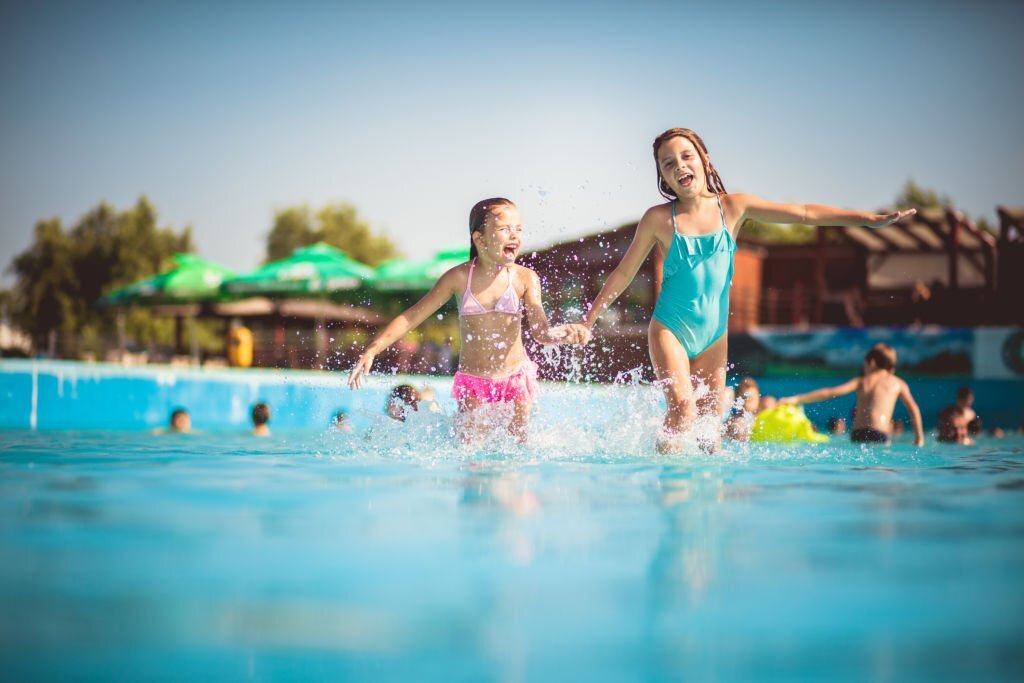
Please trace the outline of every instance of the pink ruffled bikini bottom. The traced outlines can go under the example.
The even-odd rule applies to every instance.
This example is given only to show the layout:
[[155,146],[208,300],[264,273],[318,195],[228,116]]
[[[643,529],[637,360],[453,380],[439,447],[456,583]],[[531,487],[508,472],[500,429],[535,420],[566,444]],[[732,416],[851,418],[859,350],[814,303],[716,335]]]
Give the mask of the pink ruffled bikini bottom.
[[527,358],[516,372],[505,377],[495,378],[487,378],[456,371],[451,396],[460,401],[466,398],[472,398],[483,403],[506,402],[532,402],[538,393],[537,372],[537,365]]

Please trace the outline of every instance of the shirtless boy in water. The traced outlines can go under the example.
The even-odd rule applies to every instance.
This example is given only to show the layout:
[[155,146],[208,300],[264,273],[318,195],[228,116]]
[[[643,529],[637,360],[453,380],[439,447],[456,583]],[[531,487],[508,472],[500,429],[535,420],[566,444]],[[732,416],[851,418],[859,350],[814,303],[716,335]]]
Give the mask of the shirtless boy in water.
[[892,347],[879,343],[872,347],[865,357],[862,376],[853,379],[841,385],[781,399],[779,403],[788,404],[812,403],[843,396],[856,391],[857,395],[856,411],[851,440],[855,442],[871,442],[888,443],[891,439],[892,416],[897,398],[901,399],[910,415],[915,435],[915,446],[924,446],[924,436],[920,411],[906,383],[895,375],[896,353]]

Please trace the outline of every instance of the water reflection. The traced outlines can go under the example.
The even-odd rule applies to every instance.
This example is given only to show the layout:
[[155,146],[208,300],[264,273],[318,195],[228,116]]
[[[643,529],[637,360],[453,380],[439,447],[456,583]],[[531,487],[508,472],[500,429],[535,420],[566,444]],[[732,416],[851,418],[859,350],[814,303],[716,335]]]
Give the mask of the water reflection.
[[721,561],[722,541],[720,534],[723,503],[736,498],[752,495],[753,489],[739,489],[728,484],[719,466],[690,467],[665,466],[652,492],[654,504],[661,510],[662,526],[658,545],[649,567],[649,582],[653,604],[662,606],[682,603],[686,605],[699,604],[712,585],[716,582]]
[[465,467],[466,474],[461,483],[462,495],[460,501],[463,507],[469,510],[495,514],[476,515],[476,522],[485,521],[487,535],[499,540],[507,558],[518,565],[530,565],[536,556],[536,544],[531,527],[520,523],[524,519],[538,514],[542,508],[541,501],[535,490],[538,478],[536,474],[527,475],[518,469],[511,469],[498,463],[480,462],[468,462]]

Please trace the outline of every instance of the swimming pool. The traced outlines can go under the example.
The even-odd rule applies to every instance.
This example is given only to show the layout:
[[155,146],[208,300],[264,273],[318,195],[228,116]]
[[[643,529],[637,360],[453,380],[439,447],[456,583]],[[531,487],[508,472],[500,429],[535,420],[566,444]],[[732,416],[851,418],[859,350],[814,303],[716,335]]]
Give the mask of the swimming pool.
[[366,414],[367,427],[351,434],[285,428],[264,441],[229,432],[155,437],[139,431],[0,431],[0,676],[4,680],[348,680],[419,681],[826,680],[857,681],[1013,680],[1024,672],[1024,439],[983,440],[976,446],[860,448],[845,442],[823,447],[733,447],[715,456],[658,457],[643,429],[620,418],[658,419],[640,389],[605,388],[580,405],[551,390],[534,423],[534,443],[526,449],[497,441],[485,449],[461,450],[451,444],[444,416],[422,414],[404,425]]

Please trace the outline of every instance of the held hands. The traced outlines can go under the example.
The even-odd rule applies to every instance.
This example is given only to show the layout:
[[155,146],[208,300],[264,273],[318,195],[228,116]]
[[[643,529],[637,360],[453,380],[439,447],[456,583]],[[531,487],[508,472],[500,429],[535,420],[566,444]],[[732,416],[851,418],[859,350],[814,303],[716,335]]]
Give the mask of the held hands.
[[350,389],[359,389],[362,385],[363,376],[369,374],[375,355],[367,351],[362,354],[351,371],[348,380],[348,385]]
[[549,343],[558,344],[584,345],[590,340],[590,330],[581,324],[564,324],[556,326],[550,328],[548,332]]
[[874,228],[881,228],[895,223],[904,218],[915,215],[917,212],[916,208],[915,209],[902,210],[886,214],[878,214],[875,221],[863,224],[865,227]]

